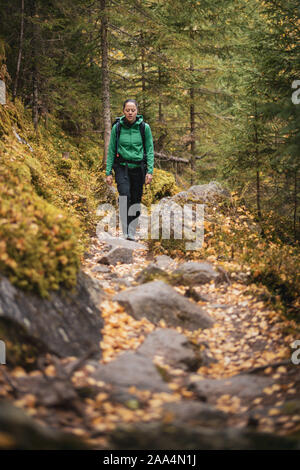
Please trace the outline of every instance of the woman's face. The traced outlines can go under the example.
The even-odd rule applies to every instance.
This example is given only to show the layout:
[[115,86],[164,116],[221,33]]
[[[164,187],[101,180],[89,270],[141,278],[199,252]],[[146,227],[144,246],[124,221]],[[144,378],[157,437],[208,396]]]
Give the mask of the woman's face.
[[124,114],[126,118],[129,122],[134,122],[136,119],[137,113],[137,109],[136,105],[132,102],[127,102],[123,110]]

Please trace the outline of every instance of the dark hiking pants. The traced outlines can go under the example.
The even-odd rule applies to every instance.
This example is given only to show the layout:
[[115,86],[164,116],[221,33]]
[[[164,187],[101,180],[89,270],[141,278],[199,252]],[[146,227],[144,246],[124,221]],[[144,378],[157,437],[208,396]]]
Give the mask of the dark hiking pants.
[[[141,210],[140,205],[143,192],[144,177],[140,167],[136,168],[127,168],[123,165],[120,165],[115,168],[115,176],[119,197],[119,213],[121,221],[122,229],[124,236],[128,235],[134,237],[136,228],[138,223],[138,219]],[[128,215],[130,208],[133,204],[138,204],[138,206],[132,208],[132,215]]]

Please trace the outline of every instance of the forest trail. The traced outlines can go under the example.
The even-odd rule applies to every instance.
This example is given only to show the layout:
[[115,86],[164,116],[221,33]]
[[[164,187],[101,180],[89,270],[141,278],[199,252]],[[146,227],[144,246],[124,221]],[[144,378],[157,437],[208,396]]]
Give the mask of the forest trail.
[[[176,417],[176,411],[171,413],[162,412],[164,404],[173,400],[177,403],[205,403],[225,413],[227,417],[227,426],[238,428],[246,427],[264,432],[287,435],[300,430],[300,367],[291,363],[291,349],[292,335],[287,334],[290,323],[276,312],[265,307],[264,302],[248,291],[250,287],[240,282],[226,282],[217,285],[212,281],[192,289],[202,298],[196,302],[214,321],[213,327],[207,329],[192,331],[177,327],[177,331],[184,334],[193,343],[205,351],[206,361],[195,372],[168,365],[161,356],[156,357],[156,363],[165,370],[168,376],[168,385],[173,392],[173,397],[165,393],[141,392],[132,384],[130,391],[144,400],[144,408],[139,414],[142,420],[161,419],[171,423]],[[137,350],[149,333],[157,328],[168,328],[163,318],[156,327],[147,320],[135,320],[112,298],[119,291],[125,291],[137,284],[134,279],[147,265],[155,261],[148,251],[144,242],[145,250],[133,250],[133,264],[109,265],[109,273],[94,272],[93,268],[98,265],[99,252],[108,251],[107,244],[99,242],[95,237],[91,246],[91,257],[84,262],[83,268],[86,273],[97,278],[109,296],[103,303],[105,325],[101,345],[104,352],[102,362],[109,363],[116,360],[123,351]],[[125,422],[135,422],[138,417],[134,415],[135,409],[124,413]],[[176,291],[184,295],[188,286],[175,286]],[[108,427],[116,421],[111,407],[112,419],[106,418]],[[234,376],[234,380],[228,380]]]
[[[155,257],[142,239],[139,243],[142,249],[127,250],[119,255],[123,262],[111,258],[114,264],[102,263],[112,248],[94,236],[82,262],[81,270],[98,282],[102,292],[99,307],[103,319],[102,338],[96,349],[101,349],[101,359],[89,358],[94,354],[85,353],[81,358],[70,356],[61,358],[48,354],[39,360],[36,368],[26,371],[20,366],[0,371],[0,396],[26,412],[34,420],[27,424],[27,418],[16,415],[16,408],[0,407],[0,447],[16,444],[2,429],[7,418],[14,436],[15,422],[24,423],[26,432],[18,434],[20,448],[28,447],[28,429],[37,425],[52,432],[60,431],[79,438],[80,442],[72,442],[72,449],[82,443],[94,449],[149,449],[288,448],[299,445],[300,415],[300,367],[291,362],[291,344],[294,339],[293,324],[268,307],[255,291],[255,285],[248,285],[227,275],[217,282],[212,279],[193,286],[177,284],[171,286],[160,280],[141,281],[141,274],[158,265],[162,269],[151,273],[172,273],[186,262],[163,255]],[[211,318],[213,324],[203,329],[191,322],[185,327],[172,324],[172,317],[185,318],[172,311],[179,306],[190,317],[199,311],[201,320]],[[141,303],[131,304],[121,299],[128,293]],[[58,433],[56,447],[66,445]],[[34,448],[45,445],[32,437]],[[285,440],[293,435],[297,440]]]

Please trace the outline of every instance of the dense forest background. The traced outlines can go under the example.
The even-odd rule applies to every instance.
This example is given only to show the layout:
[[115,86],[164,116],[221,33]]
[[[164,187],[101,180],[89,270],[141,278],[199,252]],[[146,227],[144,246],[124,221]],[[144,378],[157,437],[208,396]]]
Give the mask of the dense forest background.
[[[178,188],[217,180],[235,194],[238,201],[252,213],[269,248],[280,242],[292,256],[299,243],[300,227],[299,202],[300,133],[299,128],[300,107],[298,101],[300,8],[296,0],[280,0],[264,2],[260,0],[182,1],[154,0],[140,1],[88,0],[12,0],[8,2],[1,0],[0,43],[1,78],[6,82],[8,102],[2,109],[2,137],[12,132],[11,123],[17,124],[19,133],[40,154],[33,156],[26,148],[34,191],[48,202],[82,215],[85,224],[89,224],[88,215],[98,200],[92,198],[98,194],[107,200],[103,173],[111,126],[115,117],[122,115],[122,102],[130,96],[140,102],[140,112],[151,126],[155,142],[156,169],[162,169],[173,175]],[[60,262],[67,267],[72,244],[66,246]],[[13,261],[7,261],[4,244],[2,262],[5,268],[16,271]],[[5,161],[14,144],[7,141],[2,149]],[[281,250],[283,260],[279,265],[286,263],[286,252]],[[50,269],[48,265],[39,271],[40,276]],[[25,277],[33,279],[34,275],[27,270]],[[67,191],[60,181],[69,185]]]

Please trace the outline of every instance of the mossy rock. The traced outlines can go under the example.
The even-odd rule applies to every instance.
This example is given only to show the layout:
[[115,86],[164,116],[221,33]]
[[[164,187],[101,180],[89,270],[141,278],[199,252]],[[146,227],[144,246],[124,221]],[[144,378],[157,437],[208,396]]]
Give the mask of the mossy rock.
[[81,251],[77,241],[79,237],[79,223],[60,210],[45,201],[34,192],[31,186],[24,185],[17,174],[13,174],[10,168],[0,165],[0,216],[5,222],[0,225],[0,269],[3,274],[7,275],[12,283],[23,289],[36,291],[43,296],[47,296],[48,290],[57,290],[61,284],[70,287],[76,284],[76,275],[79,268]]

